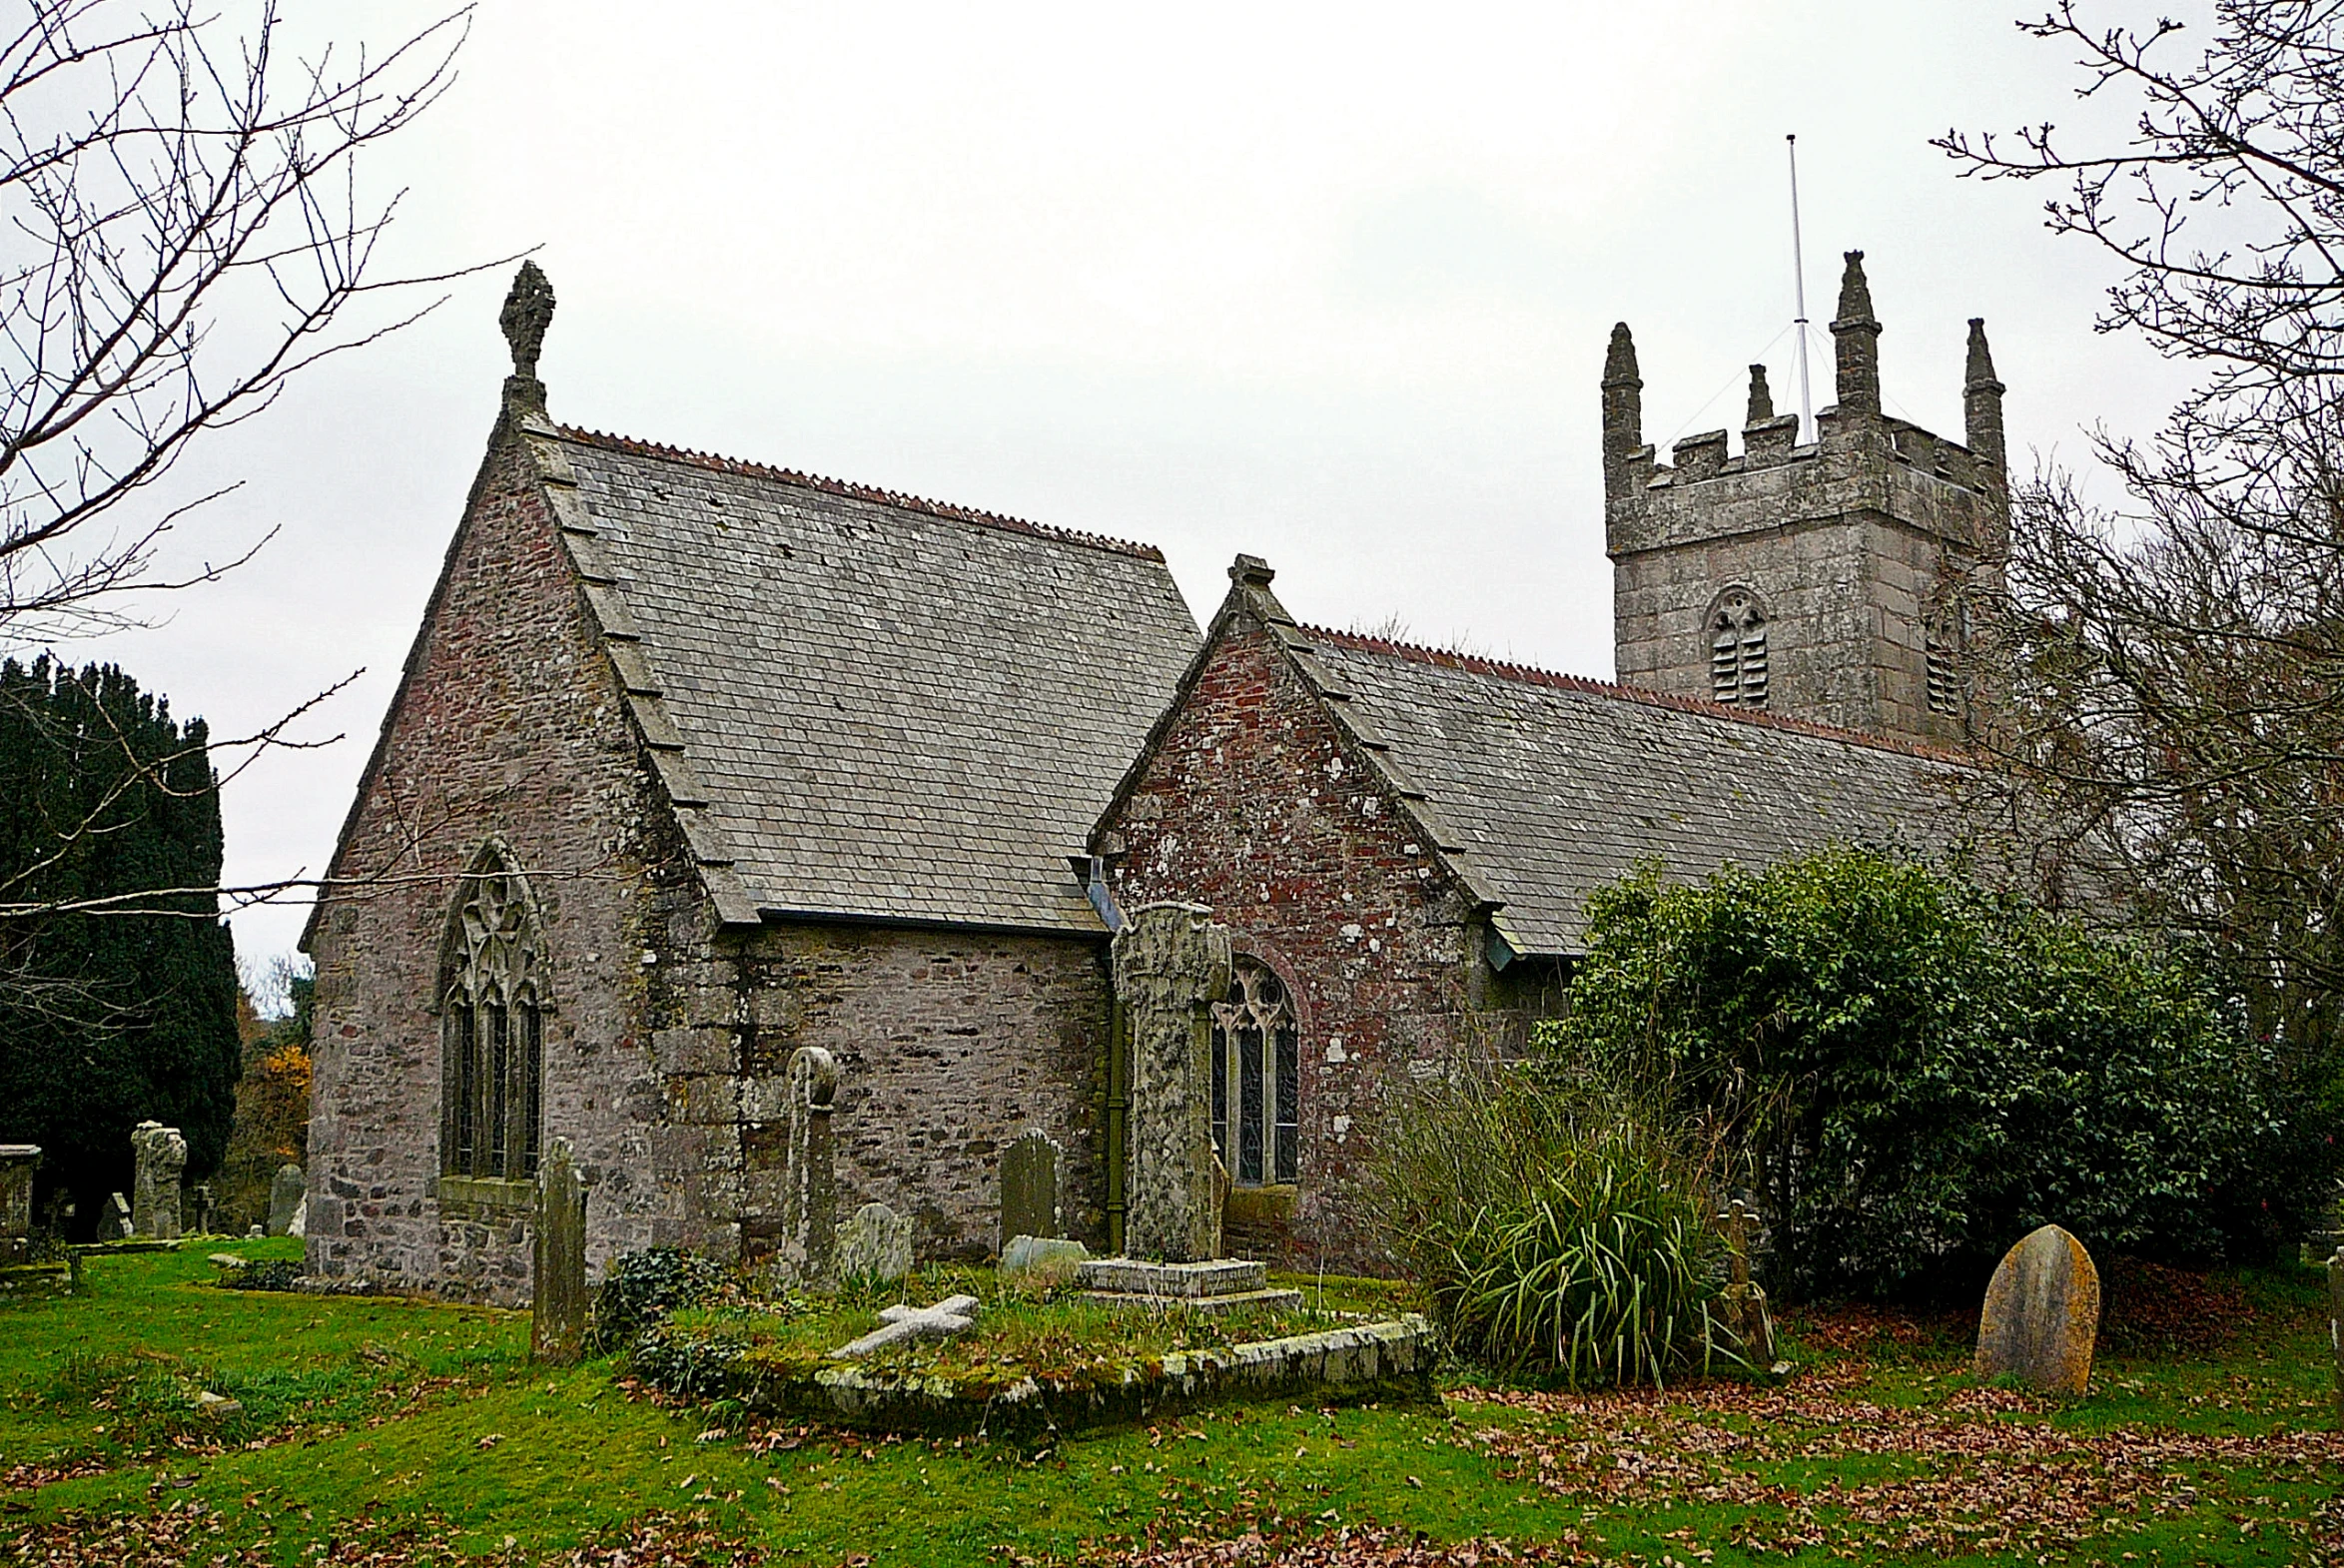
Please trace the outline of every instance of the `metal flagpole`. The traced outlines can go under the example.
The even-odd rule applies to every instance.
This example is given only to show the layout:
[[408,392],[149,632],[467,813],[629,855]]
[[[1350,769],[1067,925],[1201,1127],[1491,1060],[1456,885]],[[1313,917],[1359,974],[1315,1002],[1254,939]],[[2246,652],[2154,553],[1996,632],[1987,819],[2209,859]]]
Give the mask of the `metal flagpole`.
[[1800,440],[1812,439],[1814,430],[1808,345],[1809,325],[1804,289],[1803,246],[1800,223],[1796,155],[1796,135],[1792,134],[1786,137],[1789,152],[1796,302],[1796,330],[1800,399],[1802,422]]

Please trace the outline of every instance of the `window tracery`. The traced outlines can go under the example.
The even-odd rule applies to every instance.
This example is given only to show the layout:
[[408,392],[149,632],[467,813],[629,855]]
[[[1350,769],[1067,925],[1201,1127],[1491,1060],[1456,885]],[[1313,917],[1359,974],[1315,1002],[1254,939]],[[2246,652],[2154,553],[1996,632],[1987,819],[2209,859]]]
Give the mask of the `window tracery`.
[[527,884],[498,845],[485,847],[460,885],[451,927],[441,998],[445,1070],[442,1165],[447,1175],[521,1180],[535,1176],[541,1141],[542,1023],[542,938]]
[[1767,616],[1755,595],[1745,588],[1735,587],[1721,595],[1709,618],[1712,698],[1721,704],[1751,708],[1766,708],[1768,699]]
[[1211,1116],[1215,1152],[1235,1185],[1289,1184],[1298,1178],[1299,1063],[1297,1027],[1291,1000],[1278,976],[1257,960],[1241,956],[1236,959],[1229,997],[1211,1008]]

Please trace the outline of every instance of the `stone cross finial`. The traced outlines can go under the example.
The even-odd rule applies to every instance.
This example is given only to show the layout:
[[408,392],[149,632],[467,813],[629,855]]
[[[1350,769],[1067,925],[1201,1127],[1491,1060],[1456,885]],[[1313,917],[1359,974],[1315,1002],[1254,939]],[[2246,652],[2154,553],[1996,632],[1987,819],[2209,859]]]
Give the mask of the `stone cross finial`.
[[556,304],[548,279],[532,260],[521,262],[498,318],[511,353],[514,379],[524,381],[535,380],[537,359]]

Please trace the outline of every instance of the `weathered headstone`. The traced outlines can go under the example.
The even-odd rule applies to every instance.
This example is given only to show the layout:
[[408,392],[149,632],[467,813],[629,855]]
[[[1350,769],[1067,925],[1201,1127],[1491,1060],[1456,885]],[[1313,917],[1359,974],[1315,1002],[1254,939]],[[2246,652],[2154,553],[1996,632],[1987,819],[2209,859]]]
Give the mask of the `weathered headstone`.
[[123,1194],[118,1191],[110,1193],[99,1220],[98,1237],[101,1241],[125,1239],[137,1234],[132,1207]]
[[801,1047],[792,1053],[786,1069],[785,1098],[787,1116],[785,1166],[775,1269],[782,1282],[820,1290],[834,1287],[837,1277],[835,1255],[838,1227],[832,1116],[840,1075],[833,1055],[819,1047]]
[[852,1218],[838,1227],[835,1260],[838,1279],[868,1282],[885,1282],[901,1279],[913,1264],[913,1221],[907,1216],[899,1216],[886,1203],[872,1202],[861,1206]]
[[289,1163],[280,1167],[272,1179],[267,1231],[271,1235],[287,1235],[296,1210],[302,1203],[306,1194],[306,1179],[301,1166]]
[[2336,1417],[2340,1427],[2344,1427],[2344,1245],[2340,1245],[2328,1262],[2331,1344],[2334,1367]]
[[132,1135],[135,1162],[132,1214],[136,1234],[161,1239],[177,1239],[181,1233],[181,1179],[189,1152],[180,1131],[149,1120],[138,1125]]
[[574,1166],[568,1139],[550,1138],[538,1171],[533,1201],[532,1310],[531,1360],[557,1366],[575,1365],[583,1357],[588,1300],[585,1259],[585,1190]]
[[33,1215],[33,1182],[42,1153],[40,1146],[0,1144],[0,1264],[23,1262],[29,1257]]
[[206,1235],[215,1233],[214,1214],[214,1192],[210,1183],[197,1183],[188,1193],[192,1219],[191,1230],[193,1234]]
[[287,1236],[297,1238],[306,1238],[307,1215],[307,1197],[305,1193],[295,1209],[286,1231]]
[[1037,1129],[1015,1140],[1003,1153],[1000,1170],[1001,1201],[1000,1244],[1004,1251],[1017,1236],[1052,1238],[1064,1235],[1059,1182],[1059,1146]]
[[1091,1255],[1087,1246],[1079,1240],[1021,1235],[1013,1238],[1003,1250],[997,1273],[1005,1279],[1036,1270],[1059,1272],[1071,1277],[1076,1265],[1088,1260]]
[[831,1358],[855,1358],[896,1342],[914,1338],[945,1337],[968,1331],[973,1325],[979,1302],[976,1296],[957,1294],[926,1308],[899,1304],[884,1308],[880,1313],[884,1326],[828,1353]]
[[1981,1379],[2008,1373],[2040,1391],[2079,1396],[2086,1390],[2095,1344],[2101,1298],[2096,1268],[2081,1242],[2058,1225],[2044,1225],[2020,1240],[2004,1255],[1989,1283],[1981,1312],[1975,1369]]
[[1154,903],[1134,911],[1113,940],[1114,990],[1130,1025],[1131,1069],[1125,1249],[1131,1256],[1176,1262],[1208,1261],[1220,1252],[1221,1211],[1215,1196],[1210,1121],[1209,1006],[1226,995],[1233,960],[1228,935],[1201,906]]
[[1754,1367],[1769,1368],[1775,1360],[1774,1330],[1765,1292],[1750,1276],[1750,1227],[1755,1216],[1746,1201],[1738,1198],[1731,1200],[1727,1213],[1719,1217],[1726,1223],[1730,1253],[1731,1281],[1719,1294],[1724,1316],[1743,1346],[1742,1352]]

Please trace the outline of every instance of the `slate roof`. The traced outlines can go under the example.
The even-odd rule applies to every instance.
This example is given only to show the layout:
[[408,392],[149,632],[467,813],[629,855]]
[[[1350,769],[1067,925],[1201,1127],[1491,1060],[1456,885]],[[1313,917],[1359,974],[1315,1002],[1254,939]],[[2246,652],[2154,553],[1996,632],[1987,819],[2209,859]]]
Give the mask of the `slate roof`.
[[1648,859],[1663,859],[1672,880],[1698,880],[1730,862],[1754,868],[1837,842],[1868,842],[1926,852],[1947,848],[1953,830],[1949,785],[1960,764],[1946,754],[1788,719],[1306,626],[1284,631],[1284,639],[1348,728],[1381,746],[1370,753],[1405,792],[1450,861],[1484,898],[1503,905],[1494,921],[1511,946],[1524,953],[1568,953],[1583,947],[1585,895]]
[[527,428],[639,718],[703,863],[760,915],[804,914],[1098,933],[1104,930],[1069,865],[1196,649],[1199,633],[1158,550],[903,495],[537,422]]

